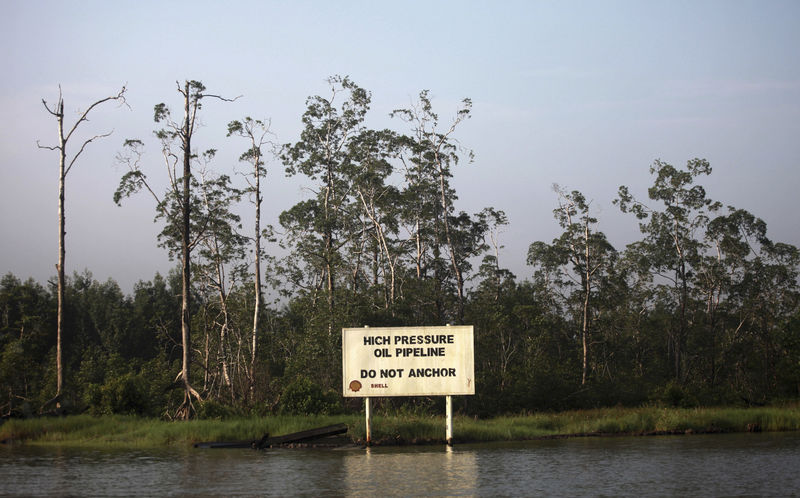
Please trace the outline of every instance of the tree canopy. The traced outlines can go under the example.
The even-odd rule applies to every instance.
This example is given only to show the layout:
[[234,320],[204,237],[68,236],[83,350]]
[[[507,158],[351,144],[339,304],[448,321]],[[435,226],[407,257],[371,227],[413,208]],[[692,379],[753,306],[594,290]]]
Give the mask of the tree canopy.
[[[179,88],[190,111],[174,123],[165,104],[155,105],[155,120],[165,126],[156,133],[169,181],[164,195],[144,172],[146,141],[131,139],[117,159],[127,166],[114,201],[145,189],[156,199],[156,220],[163,228],[159,242],[183,264],[168,275],[141,281],[128,297],[113,280],[98,282],[87,272],[66,277],[64,368],[72,380],[61,395],[67,411],[213,417],[249,413],[339,412],[360,409],[357,401],[341,397],[341,328],[357,326],[475,325],[476,396],[458,400],[457,410],[476,415],[650,403],[690,406],[706,404],[760,404],[800,396],[800,250],[769,238],[766,223],[750,212],[708,197],[702,181],[713,173],[707,160],[690,158],[682,168],[657,159],[650,167],[652,186],[642,194],[621,185],[615,204],[639,226],[640,238],[622,248],[607,237],[591,192],[554,187],[553,214],[561,233],[549,243],[532,237],[527,256],[530,273],[519,278],[501,264],[502,232],[513,226],[502,211],[489,205],[475,214],[461,211],[453,178],[473,153],[458,140],[461,126],[473,111],[468,98],[449,114],[435,107],[426,90],[411,107],[392,112],[397,129],[371,129],[367,124],[371,94],[346,77],[333,76],[324,95],[308,97],[298,138],[276,147],[268,135],[269,121],[246,118],[228,122],[229,143],[243,144],[246,175],[234,175],[234,165],[219,165],[212,150],[198,154],[189,140],[205,88],[194,80]],[[56,288],[6,274],[0,281],[0,415],[24,416],[41,412],[55,390]],[[311,188],[293,205],[283,207],[279,227],[241,228],[242,214],[270,202],[257,187],[277,165],[306,179]],[[378,402],[384,410],[427,410],[441,401],[427,398],[391,398]]]

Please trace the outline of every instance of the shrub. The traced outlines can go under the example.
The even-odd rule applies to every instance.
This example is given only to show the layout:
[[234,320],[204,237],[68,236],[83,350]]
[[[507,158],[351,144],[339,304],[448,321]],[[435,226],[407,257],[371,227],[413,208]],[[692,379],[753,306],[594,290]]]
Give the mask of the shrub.
[[94,414],[113,414],[144,415],[148,414],[150,406],[148,392],[148,384],[142,376],[129,373],[113,377],[101,385],[91,385],[89,389],[90,411]]
[[674,381],[671,381],[659,391],[656,396],[657,400],[666,406],[675,407],[689,408],[698,406],[700,403],[694,395],[680,384]]
[[241,414],[233,407],[222,404],[218,401],[209,399],[202,402],[197,405],[196,415],[198,419],[207,419],[222,420],[238,416]]
[[302,414],[306,415],[319,414],[327,415],[337,413],[341,411],[341,405],[338,396],[330,390],[326,392],[319,386],[306,377],[299,377],[286,386],[282,394],[280,404],[280,412],[286,414]]

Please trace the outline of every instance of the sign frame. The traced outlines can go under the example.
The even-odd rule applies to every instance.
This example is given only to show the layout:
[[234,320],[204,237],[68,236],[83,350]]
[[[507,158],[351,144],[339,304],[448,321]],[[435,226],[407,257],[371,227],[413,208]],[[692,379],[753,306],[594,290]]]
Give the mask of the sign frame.
[[344,397],[446,396],[475,394],[474,362],[474,329],[473,325],[455,326],[443,326],[342,328],[342,391]]
[[[453,445],[452,395],[475,395],[474,362],[474,329],[473,325],[444,326],[352,328],[342,328],[342,376],[344,397],[360,397],[365,399],[366,433],[366,446],[371,446],[371,397],[394,396],[446,396],[446,443],[449,448]],[[402,389],[390,389],[386,378],[402,381],[404,372],[406,382],[400,382]],[[445,379],[445,382],[434,382],[433,388],[422,386],[426,378]],[[371,382],[372,378],[378,377],[379,370],[383,382]],[[358,375],[356,375],[353,364],[358,364]],[[362,380],[366,381],[369,388],[365,390]],[[380,370],[381,362],[386,367]],[[394,371],[394,376],[390,375],[390,370]],[[415,381],[407,382],[412,377]]]

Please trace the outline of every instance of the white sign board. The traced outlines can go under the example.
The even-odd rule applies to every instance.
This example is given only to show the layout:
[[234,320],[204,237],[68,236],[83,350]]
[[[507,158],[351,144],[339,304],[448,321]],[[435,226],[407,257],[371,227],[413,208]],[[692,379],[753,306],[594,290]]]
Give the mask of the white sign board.
[[413,327],[345,328],[342,332],[343,370],[343,393],[345,397],[415,396],[442,395],[471,395],[475,393],[474,368],[473,326],[447,326],[443,327]]

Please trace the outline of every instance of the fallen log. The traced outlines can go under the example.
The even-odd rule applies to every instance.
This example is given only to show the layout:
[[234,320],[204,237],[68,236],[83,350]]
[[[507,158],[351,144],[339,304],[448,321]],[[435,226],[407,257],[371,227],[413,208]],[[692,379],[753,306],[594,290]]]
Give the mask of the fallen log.
[[252,448],[255,441],[235,441],[231,442],[201,442],[193,444],[194,448],[209,449],[239,448]]
[[280,436],[270,437],[267,434],[258,441],[254,443],[253,447],[259,449],[269,448],[270,447],[309,441],[346,433],[348,429],[345,424],[336,424],[323,427],[289,434]]
[[194,448],[209,449],[242,448],[250,448],[261,449],[290,444],[305,442],[346,433],[348,429],[345,424],[335,424],[333,425],[297,432],[280,436],[270,437],[268,433],[258,440],[245,441],[219,442],[201,442],[193,444]]

